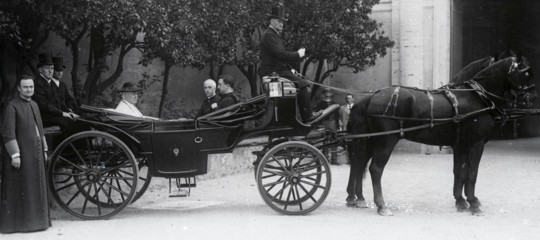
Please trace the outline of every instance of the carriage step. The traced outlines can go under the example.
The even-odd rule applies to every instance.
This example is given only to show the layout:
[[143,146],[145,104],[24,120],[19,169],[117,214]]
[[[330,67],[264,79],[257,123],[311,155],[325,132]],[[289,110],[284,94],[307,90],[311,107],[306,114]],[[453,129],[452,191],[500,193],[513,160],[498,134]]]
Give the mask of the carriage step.
[[[190,196],[191,190],[192,187],[196,187],[197,186],[195,177],[183,177],[181,178],[169,178],[169,197],[186,197]],[[176,188],[173,192],[172,188],[172,184],[176,185]],[[173,179],[174,179],[174,183],[173,184]]]

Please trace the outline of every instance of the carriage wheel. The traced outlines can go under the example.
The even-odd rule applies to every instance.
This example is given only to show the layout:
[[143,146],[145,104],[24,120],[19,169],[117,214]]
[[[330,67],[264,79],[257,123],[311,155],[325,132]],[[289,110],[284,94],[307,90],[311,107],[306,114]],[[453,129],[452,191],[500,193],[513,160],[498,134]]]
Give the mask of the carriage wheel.
[[257,180],[259,192],[266,203],[275,210],[281,213],[291,215],[300,215],[308,213],[314,210],[320,206],[327,196],[330,190],[331,182],[331,176],[330,167],[327,160],[321,152],[310,144],[299,141],[293,141],[280,144],[274,147],[267,152],[260,163],[257,169]]
[[110,134],[97,131],[86,131],[71,136],[63,141],[57,148],[53,154],[49,168],[49,186],[54,197],[60,206],[71,214],[80,218],[90,220],[105,219],[114,215],[131,203],[135,195],[139,178],[138,167],[132,152],[121,140]]
[[146,157],[137,160],[138,164],[138,168],[139,170],[137,188],[135,196],[132,202],[133,203],[136,201],[144,194],[148,187],[151,181],[152,177],[150,173]]

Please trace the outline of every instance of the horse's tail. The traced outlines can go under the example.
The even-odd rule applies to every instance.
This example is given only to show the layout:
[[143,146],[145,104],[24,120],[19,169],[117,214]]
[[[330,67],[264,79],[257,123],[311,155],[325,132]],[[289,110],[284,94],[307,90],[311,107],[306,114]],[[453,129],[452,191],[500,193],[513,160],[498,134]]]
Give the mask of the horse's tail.
[[360,102],[355,103],[352,108],[349,115],[349,120],[347,124],[347,132],[350,134],[356,134],[367,133],[367,108],[369,104],[371,97],[371,96],[363,98],[359,101]]

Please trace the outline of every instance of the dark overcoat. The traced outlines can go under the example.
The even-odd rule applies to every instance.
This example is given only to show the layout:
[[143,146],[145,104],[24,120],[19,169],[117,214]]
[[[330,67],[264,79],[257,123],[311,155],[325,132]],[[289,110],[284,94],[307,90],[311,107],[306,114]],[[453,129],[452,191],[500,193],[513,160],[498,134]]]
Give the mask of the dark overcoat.
[[298,52],[294,51],[286,51],[286,50],[281,37],[275,29],[269,27],[264,33],[261,39],[259,44],[260,50],[260,56],[261,64],[259,68],[259,76],[269,76],[273,72],[279,73],[280,71],[285,72],[285,71],[290,72],[291,66],[294,66],[300,62],[300,56]]
[[[200,109],[196,116],[196,118],[210,113],[218,109],[217,104],[218,103],[220,98],[216,95],[213,96],[213,97],[205,99],[202,104]],[[216,104],[213,106],[215,106],[213,109],[212,104]]]

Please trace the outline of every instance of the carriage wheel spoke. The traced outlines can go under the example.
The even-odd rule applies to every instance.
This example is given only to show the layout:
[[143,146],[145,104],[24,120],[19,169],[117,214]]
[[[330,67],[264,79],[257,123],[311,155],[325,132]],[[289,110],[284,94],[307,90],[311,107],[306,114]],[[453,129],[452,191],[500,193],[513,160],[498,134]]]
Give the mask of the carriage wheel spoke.
[[[116,180],[115,178],[116,184],[117,185],[119,190],[122,191],[123,191],[121,185],[120,186],[120,182],[117,178]],[[120,195],[122,199],[123,203],[125,200],[125,199],[124,195]],[[113,174],[116,175],[116,173]],[[128,194],[125,195],[128,196]]]
[[124,196],[129,196],[129,193],[124,192],[120,187],[120,189],[114,186],[112,182],[113,182],[113,179],[111,179],[111,183],[108,183],[104,181],[105,185],[107,185],[111,190],[113,189],[121,194],[122,198],[123,199],[125,200]]
[[277,192],[277,193],[273,195],[271,200],[273,201],[277,200],[277,196],[280,195],[279,199],[281,199],[282,195],[282,194],[287,186],[290,185],[286,182],[284,182],[283,185],[282,189]]
[[84,176],[84,173],[77,173],[61,172],[53,172],[52,174],[55,176],[64,176],[77,177]]
[[85,172],[88,171],[75,164],[65,158],[61,156],[58,156],[59,159],[71,165],[75,168],[81,171],[81,172]]
[[[288,204],[293,190],[292,186],[289,186],[289,191],[287,196],[286,201],[284,205],[284,210],[287,210],[287,208],[289,204]],[[293,197],[294,199],[294,196]]]
[[71,183],[61,187],[62,188],[55,189],[56,192],[62,191],[63,190],[76,184],[74,181],[73,183]]
[[[262,185],[263,187],[272,186],[272,187],[281,183],[283,183],[287,182],[287,179],[283,179],[285,180],[281,180],[269,183]],[[270,190],[269,188],[268,190]]]
[[[84,214],[86,210],[87,204],[89,200],[87,197],[86,197],[84,201],[82,211],[81,213]],[[88,194],[90,194],[91,189],[92,185],[93,184],[89,184],[88,187]]]
[[288,174],[284,172],[279,172],[271,171],[267,169],[263,169],[263,172],[268,173],[279,176],[284,177],[288,176],[290,174]]
[[[91,155],[93,154],[91,154],[93,150],[91,142],[89,138],[85,138],[85,142],[87,147],[86,148],[88,151],[88,157],[90,161],[88,162],[90,163],[89,167],[92,168],[94,167],[93,162],[92,156]],[[94,139],[96,139],[95,137]]]
[[326,187],[318,184],[314,184],[303,180],[300,180],[301,183],[304,183],[311,186],[316,187],[323,189],[326,189]]
[[[266,165],[265,166],[265,167],[269,167],[276,168],[275,166],[269,165],[267,164],[274,161],[275,161],[280,166],[283,171],[288,172],[286,164],[287,162],[285,159],[285,165],[282,164],[284,163],[281,163],[279,159],[278,159],[273,156],[272,157],[270,157],[274,160],[272,161],[268,161]],[[277,169],[279,169],[278,167]]]
[[108,192],[107,192],[105,187],[104,186],[105,184],[103,183],[107,180],[103,181],[100,181],[99,186],[100,184],[100,189],[104,189],[102,190],[104,194],[107,198],[107,203],[110,204],[114,204],[114,200],[111,197],[111,192],[110,187]]
[[[82,162],[84,165],[88,167],[89,166],[87,162],[84,159],[77,149],[75,147],[73,144],[74,143],[70,143],[69,145],[71,148]],[[61,157],[60,155],[59,157]]]
[[280,181],[285,177],[281,177],[274,183],[276,183],[277,184],[275,184],[269,188],[267,189],[265,190],[269,192],[278,184],[280,183],[277,183],[276,182],[279,182]]
[[317,201],[313,196],[313,194],[312,194],[301,184],[298,185],[302,188],[301,189],[307,194],[305,195],[309,195],[309,198],[313,200],[312,201],[316,203]]
[[325,170],[317,172],[304,175],[301,176],[305,177],[308,177],[316,175],[321,175],[327,173],[327,172],[328,171]]
[[96,199],[98,204],[96,204],[98,209],[98,214],[99,216],[103,215],[101,213],[101,207],[99,203],[100,203],[99,194],[99,193],[101,189],[101,188],[98,189],[96,184],[95,182],[93,183],[95,190],[96,188],[96,191],[93,198]]
[[[297,184],[296,186],[295,184],[294,189],[296,191],[294,191],[296,194],[296,199],[293,200],[297,201],[295,200],[300,200],[300,194],[298,188]],[[299,207],[301,212],[303,210],[302,201],[298,201]]]

